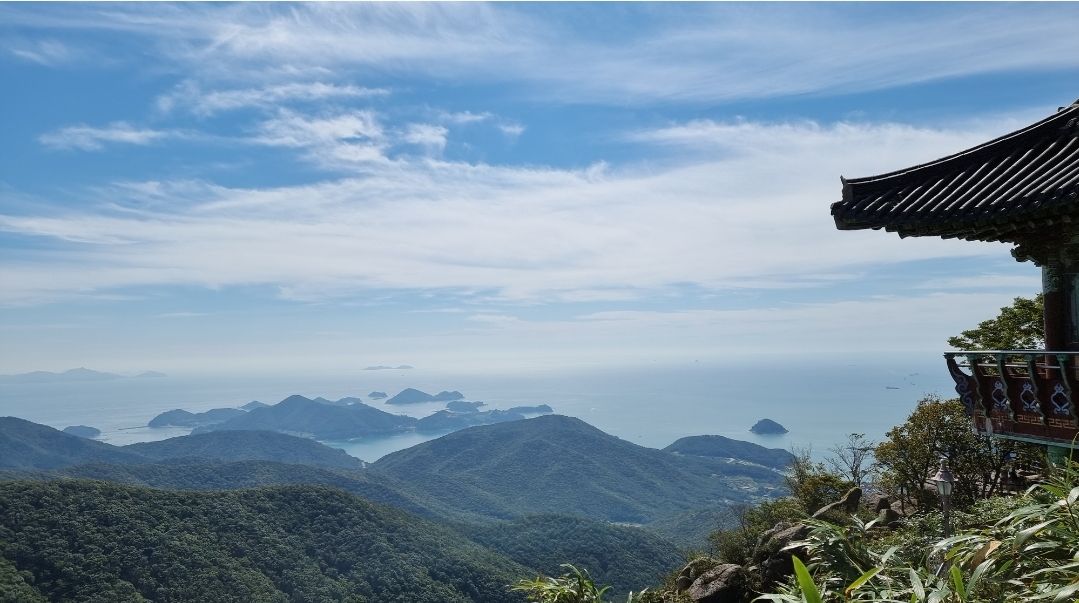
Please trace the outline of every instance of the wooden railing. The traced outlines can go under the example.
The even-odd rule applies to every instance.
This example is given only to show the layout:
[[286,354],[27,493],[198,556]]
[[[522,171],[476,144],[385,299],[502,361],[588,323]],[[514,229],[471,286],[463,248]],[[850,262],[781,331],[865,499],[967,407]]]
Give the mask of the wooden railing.
[[1079,421],[1073,397],[1079,384],[1079,352],[1063,352],[1039,350],[980,350],[976,351],[945,352],[944,356],[950,373],[956,384],[956,391],[978,429],[988,432],[1029,436],[1034,438],[1071,441],[1079,430]]

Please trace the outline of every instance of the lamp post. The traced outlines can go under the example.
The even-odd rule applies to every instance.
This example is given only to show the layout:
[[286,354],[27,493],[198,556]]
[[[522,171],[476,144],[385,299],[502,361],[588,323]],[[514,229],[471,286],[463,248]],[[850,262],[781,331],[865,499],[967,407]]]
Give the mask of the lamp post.
[[933,479],[936,485],[937,490],[942,500],[944,538],[951,536],[950,513],[950,499],[952,494],[954,482],[954,477],[948,466],[947,458],[942,458],[940,462],[940,467]]

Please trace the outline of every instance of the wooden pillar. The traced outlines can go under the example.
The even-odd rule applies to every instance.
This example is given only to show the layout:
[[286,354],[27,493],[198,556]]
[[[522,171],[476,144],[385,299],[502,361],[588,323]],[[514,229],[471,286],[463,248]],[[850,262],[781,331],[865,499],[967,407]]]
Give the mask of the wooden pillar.
[[1044,323],[1045,346],[1047,350],[1056,351],[1068,350],[1069,333],[1069,321],[1066,320],[1069,309],[1069,304],[1062,286],[1060,270],[1055,265],[1042,266],[1042,279],[1044,299],[1044,309],[1043,313]]

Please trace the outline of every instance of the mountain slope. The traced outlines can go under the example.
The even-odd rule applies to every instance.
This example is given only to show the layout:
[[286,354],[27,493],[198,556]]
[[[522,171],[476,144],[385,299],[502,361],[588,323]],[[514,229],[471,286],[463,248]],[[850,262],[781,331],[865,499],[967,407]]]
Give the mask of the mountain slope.
[[780,482],[779,474],[761,467],[702,458],[681,456],[620,440],[574,418],[552,415],[467,429],[385,456],[368,469],[390,475],[413,491],[454,506],[464,512],[498,518],[512,518],[535,513],[569,514],[615,522],[642,523],[696,508],[770,495]]
[[87,462],[125,463],[144,461],[138,455],[114,446],[65,433],[47,426],[13,417],[0,417],[0,468],[19,469],[49,469]]
[[325,404],[297,395],[289,397],[275,405],[254,410],[223,422],[198,428],[194,433],[204,433],[212,431],[265,430],[330,440],[344,439],[393,433],[409,429],[415,425],[416,419],[405,416],[391,414],[361,403],[344,406]]
[[268,431],[217,431],[208,433],[177,437],[160,441],[132,444],[121,448],[152,460],[195,458],[219,461],[264,460],[342,469],[363,469],[364,463],[341,450],[324,445],[312,440]]
[[790,465],[795,456],[783,449],[772,449],[752,443],[733,439],[718,435],[702,435],[681,438],[662,450],[689,455],[718,458],[733,458],[750,462],[773,468],[783,469]]
[[548,575],[558,575],[565,572],[560,564],[569,563],[588,570],[597,583],[612,586],[611,601],[625,600],[627,591],[637,591],[661,581],[663,575],[677,568],[683,559],[676,546],[646,530],[580,518],[556,515],[534,515],[515,520],[473,526],[463,531],[469,538],[517,562]]
[[77,480],[46,482],[11,482],[0,484],[0,533],[4,533],[0,570],[23,572],[32,578],[17,585],[24,590],[29,587],[46,600],[154,601],[367,601],[420,603],[521,601],[505,586],[530,571],[448,530],[392,509],[377,506],[339,490],[312,486],[275,487],[225,492],[176,492]]

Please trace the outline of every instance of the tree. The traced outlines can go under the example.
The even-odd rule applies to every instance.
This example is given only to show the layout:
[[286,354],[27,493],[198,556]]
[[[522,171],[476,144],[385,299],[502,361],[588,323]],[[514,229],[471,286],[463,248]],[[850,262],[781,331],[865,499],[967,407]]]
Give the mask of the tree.
[[951,337],[946,341],[952,348],[971,350],[996,350],[1037,349],[1044,346],[1044,332],[1043,313],[1044,299],[1041,293],[1032,299],[1020,297],[1015,298],[1012,305],[1002,308],[998,317],[982,321],[976,328],[964,331],[958,336]]
[[827,469],[824,464],[813,460],[811,450],[807,449],[796,449],[792,451],[795,457],[784,476],[785,483],[792,496],[800,502],[810,515],[822,507],[839,499],[854,485],[842,476]]
[[853,433],[848,435],[847,443],[834,446],[830,449],[831,455],[826,461],[831,470],[858,487],[864,486],[873,467],[873,451],[876,445],[871,441],[866,439],[865,434]]
[[955,479],[953,501],[958,506],[966,506],[981,498],[987,498],[999,493],[1010,463],[1019,456],[1029,457],[1033,452],[1031,445],[1009,440],[996,440],[985,434],[974,430],[963,406],[958,400],[942,400],[934,396],[927,396],[918,402],[917,407],[904,423],[891,429],[883,442],[876,447],[875,456],[882,470],[885,483],[895,489],[903,486],[923,510],[935,507],[939,502],[935,491],[931,491],[927,481],[936,471],[941,458],[947,458]]

